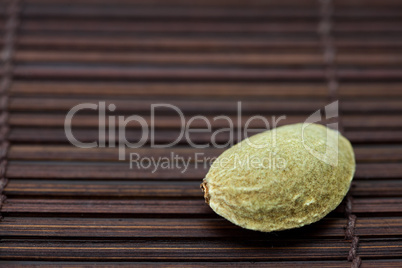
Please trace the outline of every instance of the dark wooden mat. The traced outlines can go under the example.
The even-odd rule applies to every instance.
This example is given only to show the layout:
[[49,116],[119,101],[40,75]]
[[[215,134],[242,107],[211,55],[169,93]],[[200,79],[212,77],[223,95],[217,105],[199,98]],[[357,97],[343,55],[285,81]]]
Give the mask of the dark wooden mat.
[[[282,1],[176,0],[159,1],[45,0],[11,1],[0,2],[1,62],[1,139],[0,158],[1,178],[0,265],[67,266],[82,267],[95,264],[102,265],[153,266],[159,264],[174,267],[246,266],[293,267],[402,267],[402,2],[389,0]],[[266,234],[241,229],[214,214],[204,202],[199,185],[208,168],[196,168],[194,163],[183,173],[177,169],[159,170],[153,173],[149,170],[129,169],[128,161],[118,161],[118,148],[79,149],[71,145],[65,135],[64,120],[68,111],[78,103],[116,104],[116,111],[107,115],[140,115],[149,121],[151,104],[168,103],[179,107],[187,117],[198,115],[236,117],[237,102],[241,100],[243,113],[239,127],[252,115],[287,115],[281,124],[302,122],[313,112],[338,99],[340,110],[339,122],[344,133],[352,142],[356,152],[357,172],[349,195],[337,209],[320,222],[296,230]],[[184,138],[174,148],[156,149],[148,145],[126,151],[149,157],[170,156],[172,152],[188,159],[199,153],[214,158],[224,149],[215,148],[193,149]],[[77,114],[72,122],[74,135],[83,142],[99,140],[98,117],[95,111]],[[158,143],[167,143],[175,139],[181,124],[177,115],[166,111],[157,115],[155,138]],[[139,125],[127,127],[126,135],[132,142],[141,136]],[[208,143],[212,135],[208,133],[191,134],[194,143]],[[230,138],[223,133],[216,138],[223,144]],[[215,121],[212,128],[228,127],[223,122]]]

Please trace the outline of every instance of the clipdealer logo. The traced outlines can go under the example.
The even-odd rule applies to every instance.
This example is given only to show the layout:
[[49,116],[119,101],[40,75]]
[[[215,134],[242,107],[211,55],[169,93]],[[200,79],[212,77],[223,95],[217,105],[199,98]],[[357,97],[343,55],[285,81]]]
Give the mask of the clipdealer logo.
[[[339,148],[338,147],[339,139],[334,139],[332,146],[328,143],[329,137],[332,133],[328,128],[326,132],[326,137],[325,152],[320,152],[315,150],[308,146],[306,139],[305,133],[308,126],[314,123],[317,123],[323,120],[321,113],[321,109],[318,109],[308,117],[305,121],[302,126],[302,143],[305,149],[316,158],[321,161],[327,164],[334,166],[338,166],[338,152]],[[336,101],[329,104],[324,107],[325,120],[331,120],[335,119],[339,117],[339,101]],[[325,125],[329,128],[336,131],[339,136],[339,122],[332,122]]]
[[[287,116],[272,116],[272,126],[267,118],[260,115],[256,115],[248,118],[244,125],[244,129],[235,126],[242,126],[242,111],[241,102],[237,102],[237,122],[233,122],[233,119],[225,115],[219,115],[212,118],[213,123],[206,116],[198,115],[186,119],[182,111],[176,106],[164,103],[151,105],[149,122],[143,117],[139,115],[133,115],[126,117],[122,115],[107,115],[107,113],[114,112],[116,108],[115,104],[110,104],[106,107],[106,102],[99,102],[98,104],[92,103],[84,103],[76,105],[67,113],[64,124],[65,134],[70,143],[79,148],[92,148],[119,147],[119,160],[125,160],[126,156],[125,152],[126,148],[140,148],[147,144],[152,148],[170,148],[177,145],[182,139],[193,148],[199,149],[210,148],[226,148],[233,145],[236,139],[240,141],[242,137],[248,137],[249,132],[254,133],[260,132],[269,129],[275,129],[280,121],[285,119]],[[161,108],[170,110],[176,113],[180,121],[180,132],[174,141],[166,144],[157,143],[155,126],[156,110]],[[77,112],[88,110],[98,111],[98,141],[84,142],[79,141],[74,135],[72,129],[72,121]],[[131,130],[126,127],[133,122],[139,124],[141,136],[136,142],[128,141],[126,134]],[[202,144],[193,142],[191,135],[193,133],[210,133],[210,142]],[[218,144],[217,135],[224,132],[228,133],[229,138],[227,142],[223,144]],[[218,120],[227,122],[228,127],[220,129],[213,129],[212,124]],[[256,120],[262,121],[264,128],[258,129],[251,129],[250,124]],[[206,126],[205,128],[197,128],[191,127],[195,120],[200,120],[204,122]],[[261,145],[254,145],[263,148],[265,147]],[[117,134],[115,127],[117,125]]]
[[[138,115],[123,116],[113,114],[117,107],[113,104],[106,105],[106,102],[102,101],[98,103],[83,103],[75,106],[66,114],[64,126],[67,139],[75,146],[81,148],[118,148],[118,160],[122,161],[126,160],[126,148],[140,148],[146,146],[150,148],[171,148],[183,141],[194,149],[217,148],[227,148],[234,145],[236,141],[240,141],[242,137],[247,138],[253,134],[272,129],[270,144],[253,144],[250,140],[246,139],[247,144],[255,148],[261,149],[270,147],[276,148],[276,128],[281,121],[286,119],[286,115],[272,116],[270,121],[267,117],[259,115],[248,117],[243,126],[241,101],[237,103],[237,113],[235,118],[224,115],[219,115],[211,118],[201,115],[197,115],[186,118],[179,107],[166,103],[152,104],[150,108],[150,115],[148,120],[142,116]],[[160,168],[177,168],[186,171],[191,163],[206,162],[211,163],[216,159],[201,159],[199,155],[185,159],[179,156],[152,159],[148,157],[142,157],[138,152],[130,153],[130,168],[135,167],[149,169],[153,172]],[[74,136],[72,128],[73,118],[81,111],[97,111],[98,119],[98,140],[90,142],[82,142]],[[180,131],[174,141],[165,144],[157,143],[155,124],[157,110],[165,112],[169,110],[177,116],[180,123]],[[310,115],[302,125],[302,135],[301,140],[306,150],[316,158],[330,165],[337,165],[337,159],[333,159],[335,149],[337,158],[337,148],[329,148],[327,144],[325,153],[316,151],[310,148],[304,137],[309,125],[322,121],[321,108]],[[326,119],[338,117],[338,100],[325,106]],[[210,133],[210,141],[202,144],[194,142],[192,136],[196,133]],[[286,164],[283,159],[268,159],[258,165],[268,168],[264,163],[269,163],[269,169],[278,167],[270,163],[281,163],[282,169]],[[140,133],[134,141],[127,139],[127,135],[132,129],[127,126],[134,123],[138,125],[136,133]],[[228,128],[213,129],[213,123],[219,120],[227,122]],[[227,132],[228,136],[226,143],[222,144],[218,143],[217,135]],[[196,120],[206,123],[204,128],[195,128],[192,123]],[[262,128],[251,128],[252,121],[260,121]],[[333,129],[338,130],[338,122],[326,125]],[[330,133],[327,129],[327,138]]]

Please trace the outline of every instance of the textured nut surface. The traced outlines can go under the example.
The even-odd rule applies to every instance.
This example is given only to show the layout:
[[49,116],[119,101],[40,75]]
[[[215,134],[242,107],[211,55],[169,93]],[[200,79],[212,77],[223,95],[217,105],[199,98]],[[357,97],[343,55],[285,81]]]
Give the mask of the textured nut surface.
[[[248,229],[268,232],[300,227],[318,221],[339,205],[349,189],[355,170],[355,159],[351,143],[338,132],[317,124],[312,124],[305,128],[302,135],[302,124],[295,124],[281,127],[252,136],[222,153],[212,165],[201,186],[204,191],[205,200],[215,212],[235,224]],[[323,156],[317,158],[317,153]]]

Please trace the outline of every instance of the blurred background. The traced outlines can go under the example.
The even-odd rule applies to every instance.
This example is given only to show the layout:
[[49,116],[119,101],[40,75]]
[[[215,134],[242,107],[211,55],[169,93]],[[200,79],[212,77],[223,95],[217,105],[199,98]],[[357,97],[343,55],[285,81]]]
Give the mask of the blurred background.
[[[73,265],[84,266],[107,260],[112,266],[117,260],[129,265],[154,265],[158,262],[187,266],[232,265],[242,261],[244,266],[256,261],[265,266],[340,267],[359,266],[362,258],[365,267],[390,267],[398,264],[402,256],[402,116],[402,2],[389,0],[228,1],[136,0],[132,1],[72,0],[13,0],[0,2],[0,27],[2,51],[1,87],[3,168],[5,175],[1,180],[3,199],[0,227],[2,264]],[[251,116],[260,115],[272,123],[272,117],[286,116],[278,125],[305,121],[309,115],[335,101],[339,101],[338,117],[332,119],[339,124],[339,129],[353,144],[356,153],[357,169],[350,195],[337,210],[318,223],[308,227],[278,234],[261,234],[240,229],[214,214],[204,202],[199,185],[209,166],[195,167],[195,152],[213,158],[243,137],[222,132],[215,137],[222,148],[211,146],[211,132],[190,134],[193,143],[210,145],[203,149],[194,149],[185,138],[180,138],[173,148],[151,148],[150,139],[139,149],[126,148],[127,161],[118,161],[118,148],[108,148],[121,137],[110,138],[109,129],[114,129],[119,116],[140,115],[155,131],[155,144],[167,144],[179,138],[181,122],[176,111],[168,108],[156,110],[155,121],[151,122],[151,104],[172,104],[184,114],[186,122],[198,114],[211,119],[222,114],[233,120],[235,129],[240,129]],[[106,141],[105,148],[79,149],[70,144],[65,132],[65,117],[69,110],[81,103],[101,104],[115,104],[116,110],[106,110],[106,122],[99,124],[99,110],[82,109],[72,119],[72,133],[81,142]],[[157,170],[129,169],[128,153],[137,153],[144,157],[169,157],[173,153],[191,161],[185,173],[178,169]],[[139,122],[130,122],[123,133],[129,142],[138,142],[142,134]],[[211,120],[212,131],[232,126],[225,120]],[[255,120],[249,125],[262,131],[265,126],[263,120]],[[206,128],[207,124],[199,118],[194,120],[192,127]],[[104,136],[99,134],[105,123],[107,131]],[[242,105],[240,118],[238,112],[239,101]]]

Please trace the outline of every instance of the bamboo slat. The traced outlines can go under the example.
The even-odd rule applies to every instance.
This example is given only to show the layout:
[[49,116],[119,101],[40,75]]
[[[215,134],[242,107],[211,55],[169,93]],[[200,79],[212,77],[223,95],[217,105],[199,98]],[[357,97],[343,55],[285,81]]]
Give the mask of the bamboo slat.
[[[345,219],[333,218],[328,218],[310,227],[304,227],[304,232],[292,232],[292,231],[273,234],[262,234],[248,231],[240,228],[222,219],[190,218],[184,222],[179,219],[160,219],[156,218],[144,219],[120,218],[115,219],[93,218],[37,218],[9,217],[3,221],[3,227],[1,231],[1,236],[20,236],[33,237],[42,236],[65,237],[106,237],[110,238],[125,237],[135,238],[144,237],[157,237],[184,238],[188,237],[195,238],[221,238],[225,237],[236,238],[243,238],[248,237],[254,239],[264,237],[268,239],[276,238],[301,237],[311,236],[316,237],[342,237],[344,234]],[[385,217],[373,218],[360,217],[357,225],[357,229],[359,237],[399,236],[402,232],[402,219],[399,217],[383,218]]]
[[[62,214],[67,215],[101,215],[105,213],[112,215],[123,215],[127,216],[132,215],[163,215],[163,214],[176,216],[179,215],[206,215],[213,216],[215,215],[209,207],[204,204],[204,200],[200,199],[182,199],[178,200],[166,199],[157,199],[153,200],[145,199],[108,200],[90,199],[79,199],[75,200],[67,199],[48,199],[26,198],[10,198],[3,204],[2,211],[7,215],[11,215],[15,214],[22,215],[42,215],[46,213],[58,215]],[[402,197],[386,198],[378,198],[360,197],[354,199],[353,204],[352,212],[364,215],[401,215],[402,211]],[[344,208],[340,206],[334,211],[340,213],[344,212]]]
[[[245,242],[240,247],[236,242],[226,241],[199,241],[195,240],[185,241],[140,241],[105,241],[99,242],[95,241],[83,243],[79,241],[75,242],[55,241],[44,242],[39,240],[32,243],[17,240],[11,241],[4,240],[1,250],[0,256],[5,259],[34,259],[38,253],[46,260],[56,260],[60,259],[69,260],[98,260],[102,259],[111,261],[114,260],[138,260],[147,261],[157,259],[158,261],[197,260],[221,261],[230,259],[238,261],[273,260],[280,260],[289,256],[294,260],[303,260],[313,252],[316,260],[332,260],[336,259],[341,260],[348,251],[350,247],[348,241],[342,240],[332,240],[330,248],[323,240],[312,240],[304,241],[304,245],[299,245],[296,240],[291,242],[283,241],[261,241],[261,240]],[[384,254],[383,250],[375,253],[380,256]]]
[[[114,265],[118,265],[122,267],[136,267],[145,268],[154,267],[161,264],[160,262],[112,262],[114,261],[98,263],[100,262],[82,262],[76,261],[72,262],[54,261],[43,262],[37,261],[32,261],[28,262],[24,261],[1,261],[0,264],[8,265],[8,267],[18,267],[22,264],[27,267],[80,267],[78,268],[86,267],[90,265],[95,265],[101,267],[109,267]],[[311,267],[316,268],[326,267],[331,268],[345,268],[350,267],[350,263],[346,261],[298,261],[297,263],[299,267],[304,268],[304,267],[309,268]],[[210,267],[211,265],[215,267],[232,267],[238,265],[238,262],[202,262],[199,261],[195,262],[181,262],[180,267]],[[270,261],[271,262],[241,262],[241,265],[252,265],[256,267],[287,267],[294,264],[294,262]],[[372,265],[384,265],[381,267],[396,267],[398,263],[394,260],[388,260],[384,261],[368,262]],[[164,267],[173,267],[177,266],[177,262],[163,262]],[[369,267],[378,267],[376,266],[366,266]]]
[[[46,144],[63,143],[69,143],[68,139],[66,138],[64,129],[60,128],[55,129],[51,128],[35,129],[37,128],[13,128],[10,132],[9,139],[13,142],[30,143],[42,143]],[[372,130],[368,131],[364,130],[351,130],[346,132],[346,137],[353,142],[357,144],[371,143],[376,144],[391,143],[400,144],[402,141],[402,131],[398,130]],[[168,144],[176,141],[177,139],[179,145],[188,145],[186,138],[179,139],[180,137],[180,130],[162,130],[160,131],[155,131],[155,144]],[[90,142],[97,141],[99,137],[99,130],[91,129],[78,129],[73,131],[75,138],[82,142]],[[190,139],[197,144],[208,144],[211,140],[211,134],[205,133],[199,133],[193,132],[188,135]],[[142,131],[133,129],[133,130],[127,131],[126,136],[127,140],[132,143],[137,143],[143,135]],[[223,132],[216,136],[215,140],[219,145],[223,145],[227,143],[231,140],[228,133]],[[233,141],[237,142],[236,136]],[[119,137],[115,137],[116,142]]]
[[[402,129],[402,115],[373,115],[368,118],[362,115],[358,116],[354,115],[345,115],[342,120],[344,128],[372,128],[376,129],[381,128]],[[64,127],[65,119],[65,114],[43,114],[18,113],[10,114],[9,123],[11,126],[22,127]],[[302,123],[306,120],[306,116],[287,116],[279,121],[279,116],[271,115],[260,115],[267,121],[265,122],[260,118],[254,118],[251,116],[244,116],[240,117],[230,116],[226,117],[233,122],[233,128],[244,128],[246,122],[248,128],[272,129],[273,125],[279,126],[296,123]],[[159,129],[181,128],[183,124],[180,115],[174,116],[165,116],[162,118],[154,118],[147,116],[141,116],[150,128],[152,126]],[[111,127],[106,118],[105,122],[100,124],[98,115],[75,115],[71,122],[72,128],[99,128],[99,126]],[[192,120],[190,125],[192,129],[201,128],[207,128],[206,120],[210,123],[212,129],[217,129],[231,127],[226,119],[213,118],[217,116],[206,116],[202,119],[196,119]],[[138,122],[130,121],[125,128],[134,129],[132,128],[141,129],[141,125]],[[184,118],[185,122],[189,121],[191,117]],[[118,127],[118,122],[115,122],[114,127]]]
[[[159,169],[150,162],[150,168],[141,167],[135,161],[131,170],[129,163],[121,163],[112,162],[108,163],[102,162],[90,162],[86,163],[68,162],[39,162],[9,161],[6,175],[10,178],[53,178],[55,177],[67,179],[81,178],[100,179],[179,179],[200,180],[205,177],[206,172],[208,171],[209,165],[195,163],[188,165],[186,169],[182,166],[174,166],[164,170]],[[391,179],[399,179],[402,175],[402,166],[398,163],[359,163],[357,166],[355,175],[356,179],[374,179],[378,178]],[[153,170],[159,171],[152,174]]]
[[[53,197],[58,196],[77,197],[128,198],[145,198],[151,196],[157,198],[163,197],[164,198],[202,198],[203,195],[199,189],[199,181],[159,181],[155,182],[149,181],[121,181],[118,177],[112,181],[94,181],[82,179],[78,181],[70,180],[45,180],[38,178],[41,180],[28,180],[24,179],[12,180],[8,183],[7,189],[3,192],[8,196],[40,196]],[[402,183],[397,180],[391,180],[380,179],[368,181],[356,181],[353,183],[350,191],[353,196],[360,197],[402,197]]]
[[[43,160],[64,161],[106,161],[113,162],[118,160],[118,148],[78,148],[73,146],[51,145],[12,145],[9,150],[8,157],[12,160]],[[358,163],[369,162],[397,162],[402,160],[402,147],[393,145],[367,146],[354,147],[356,159]],[[194,157],[198,150],[186,147],[177,147],[170,149],[163,149],[144,147],[134,149],[126,148],[126,158],[131,153],[137,153],[144,157],[152,157],[156,158],[163,157],[170,157],[172,153],[180,156],[187,160]],[[203,156],[210,158],[216,157],[224,151],[224,149],[214,148],[207,148],[202,151]]]
[[[240,238],[261,239],[261,234],[242,229],[222,219],[208,218],[190,218],[185,221],[178,219],[161,219],[155,218],[143,219],[121,218],[114,219],[94,218],[89,219],[73,218],[30,218],[10,217],[4,223],[1,233],[2,236],[17,236],[34,237],[46,235],[56,237],[95,237],[120,238],[124,237],[135,238],[147,237],[156,238],[160,237],[179,238]],[[304,228],[306,232],[300,233],[299,236],[330,237],[343,237],[346,219],[332,218],[326,220],[321,223],[314,226],[316,228]],[[385,221],[389,224],[392,223],[395,227],[389,230],[388,235],[396,235],[400,234],[400,221]],[[268,234],[263,235],[266,239],[278,238],[278,236],[285,238],[294,237],[295,232],[288,232],[274,235]],[[375,230],[382,225],[376,225],[370,230]]]

